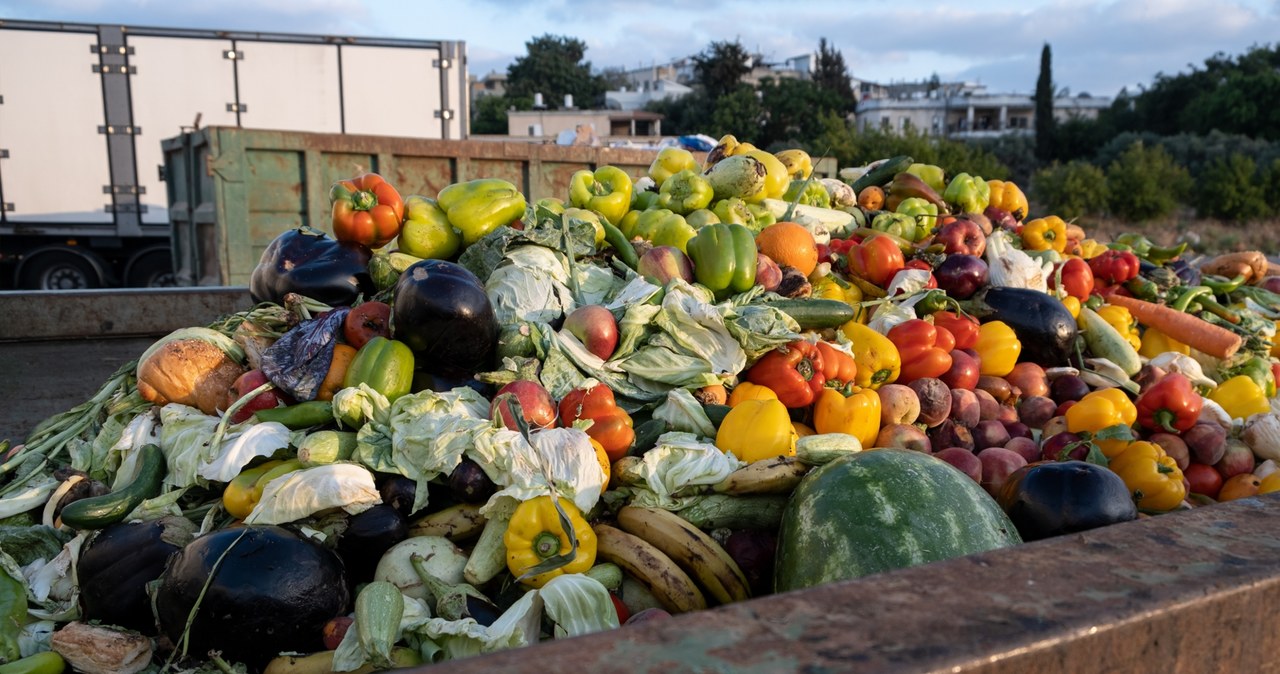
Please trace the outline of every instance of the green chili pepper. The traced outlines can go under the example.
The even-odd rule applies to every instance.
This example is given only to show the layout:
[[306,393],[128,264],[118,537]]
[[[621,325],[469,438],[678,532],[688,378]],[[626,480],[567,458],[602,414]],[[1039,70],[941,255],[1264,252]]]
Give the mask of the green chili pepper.
[[604,219],[600,219],[600,223],[604,229],[606,242],[613,248],[618,258],[631,269],[637,269],[639,260],[634,248],[622,231]]
[[1201,284],[1207,287],[1216,295],[1225,295],[1236,290],[1245,283],[1245,278],[1242,274],[1230,279],[1221,276],[1209,275],[1202,275],[1201,280]]
[[1171,289],[1169,299],[1170,301],[1169,306],[1180,311],[1187,311],[1192,301],[1200,297],[1211,294],[1211,290],[1205,286],[1188,286],[1184,287]]
[[921,315],[930,315],[943,310],[951,308],[956,304],[954,300],[947,296],[945,292],[940,290],[929,290],[914,306],[915,310]]
[[1135,297],[1147,301],[1157,301],[1159,298],[1160,287],[1153,281],[1142,276],[1138,276],[1125,283],[1125,288]]
[[284,407],[278,407],[259,410],[253,414],[258,422],[277,422],[292,430],[300,430],[332,422],[334,420],[331,401],[312,400]]
[[66,663],[61,655],[52,651],[46,651],[0,665],[0,674],[61,674],[66,668]]

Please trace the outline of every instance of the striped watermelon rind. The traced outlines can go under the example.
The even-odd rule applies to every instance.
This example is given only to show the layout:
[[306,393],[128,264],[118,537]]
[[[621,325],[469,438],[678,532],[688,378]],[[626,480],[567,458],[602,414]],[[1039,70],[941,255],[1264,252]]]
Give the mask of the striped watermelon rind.
[[1014,525],[992,497],[968,476],[946,462],[924,453],[902,449],[877,449],[843,457],[808,474],[791,496],[781,522],[775,570],[775,591],[783,592],[1015,545],[1022,542]]

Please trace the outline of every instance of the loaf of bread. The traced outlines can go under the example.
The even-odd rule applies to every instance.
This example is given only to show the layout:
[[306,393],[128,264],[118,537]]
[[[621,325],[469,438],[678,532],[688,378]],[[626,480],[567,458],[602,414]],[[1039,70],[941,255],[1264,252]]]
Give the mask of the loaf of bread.
[[232,355],[212,341],[193,337],[166,340],[146,352],[139,362],[137,373],[137,387],[143,398],[157,405],[178,403],[198,408],[206,414],[214,415],[224,405],[228,391],[245,369]]

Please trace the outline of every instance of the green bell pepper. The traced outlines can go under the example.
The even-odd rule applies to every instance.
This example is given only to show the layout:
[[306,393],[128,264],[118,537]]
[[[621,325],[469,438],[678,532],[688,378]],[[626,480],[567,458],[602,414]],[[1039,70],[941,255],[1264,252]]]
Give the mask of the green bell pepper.
[[918,177],[940,194],[944,191],[946,185],[944,169],[939,166],[921,163],[912,163],[905,171]]
[[746,225],[751,231],[758,233],[766,227],[776,222],[776,217],[764,207],[750,204],[736,197],[716,201],[712,208],[713,213],[721,222]]
[[944,201],[951,206],[954,212],[965,213],[983,213],[989,204],[990,196],[990,187],[983,178],[972,176],[967,173],[960,173],[953,178],[941,195]]
[[654,209],[640,213],[630,231],[624,230],[631,239],[640,238],[650,242],[655,246],[673,246],[686,253],[687,242],[695,236],[696,232],[687,222],[684,217],[667,209]]
[[521,218],[525,213],[527,204],[524,196],[515,185],[505,180],[489,178],[452,184],[442,190],[437,197],[437,205],[445,211],[452,226],[461,232],[464,246],[469,246],[501,226],[509,224]]
[[699,173],[692,170],[683,170],[669,177],[661,186],[656,208],[664,208],[681,215],[686,215],[692,212],[709,206],[714,196],[714,191],[709,182]]
[[697,282],[708,288],[720,299],[736,293],[744,292],[754,286],[757,266],[757,250],[752,232],[742,224],[710,224],[698,230],[697,234],[687,242],[687,253],[694,266],[694,272]]
[[700,171],[701,167],[692,153],[682,148],[674,147],[666,147],[659,151],[649,168],[648,172],[649,176],[659,188],[672,176],[685,170]]
[[612,223],[620,222],[631,207],[631,198],[633,187],[632,179],[623,169],[613,166],[602,166],[594,172],[584,170],[576,171],[570,179],[570,202],[572,206],[589,209],[598,213]]
[[1269,360],[1260,356],[1253,356],[1247,360],[1222,372],[1223,381],[1241,375],[1248,376],[1265,392],[1268,399],[1275,397],[1277,390],[1277,385],[1271,369]]
[[563,200],[553,197],[545,197],[538,200],[534,203],[535,208],[541,208],[551,213],[558,215],[563,215],[566,209],[566,207]]
[[403,342],[376,336],[359,349],[349,365],[343,380],[343,388],[350,388],[363,383],[385,396],[389,401],[393,401],[411,391],[414,369],[414,355],[409,346]]
[[913,241],[918,241],[927,233],[932,231],[937,223],[938,210],[937,205],[918,197],[911,197],[901,201],[895,211],[896,213],[913,217],[916,223],[915,237],[903,237]]
[[632,211],[642,211],[657,207],[658,201],[660,196],[659,192],[651,190],[645,190],[633,193],[630,207]]
[[785,202],[825,208],[831,208],[830,196],[825,187],[819,182],[815,180],[792,180],[789,184],[787,190],[781,198]]
[[719,223],[721,220],[714,212],[707,208],[704,208],[693,211],[685,216],[688,224],[696,229],[698,229],[706,225]]
[[915,217],[906,213],[883,211],[876,214],[871,220],[871,229],[893,235],[912,242],[917,240],[920,228]]

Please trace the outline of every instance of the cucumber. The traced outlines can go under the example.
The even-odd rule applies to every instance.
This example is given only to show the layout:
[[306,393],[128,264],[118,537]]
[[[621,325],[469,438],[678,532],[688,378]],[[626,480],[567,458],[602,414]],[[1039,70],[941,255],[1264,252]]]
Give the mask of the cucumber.
[[668,431],[667,423],[660,419],[649,419],[635,426],[635,438],[632,448],[629,453],[634,456],[642,455],[654,447],[659,436]]
[[1108,359],[1118,366],[1128,375],[1132,377],[1141,369],[1141,362],[1137,352],[1118,330],[1094,311],[1086,307],[1081,307],[1077,322],[1090,352],[1096,357]]
[[353,431],[336,431],[329,430],[312,433],[306,436],[298,447],[297,456],[303,466],[307,467],[349,460],[357,446],[357,433]]
[[856,193],[860,193],[862,189],[871,186],[879,186],[888,183],[896,174],[906,170],[914,161],[911,156],[901,155],[886,160],[857,179],[851,186]]
[[768,302],[767,305],[775,308],[791,316],[803,330],[833,328],[838,327],[856,318],[857,310],[847,302],[829,299],[786,299]]
[[159,494],[161,489],[167,466],[163,452],[156,444],[148,444],[139,449],[141,467],[137,476],[127,485],[113,492],[101,496],[77,500],[63,508],[60,516],[63,523],[76,529],[100,529],[122,520],[142,502]]

